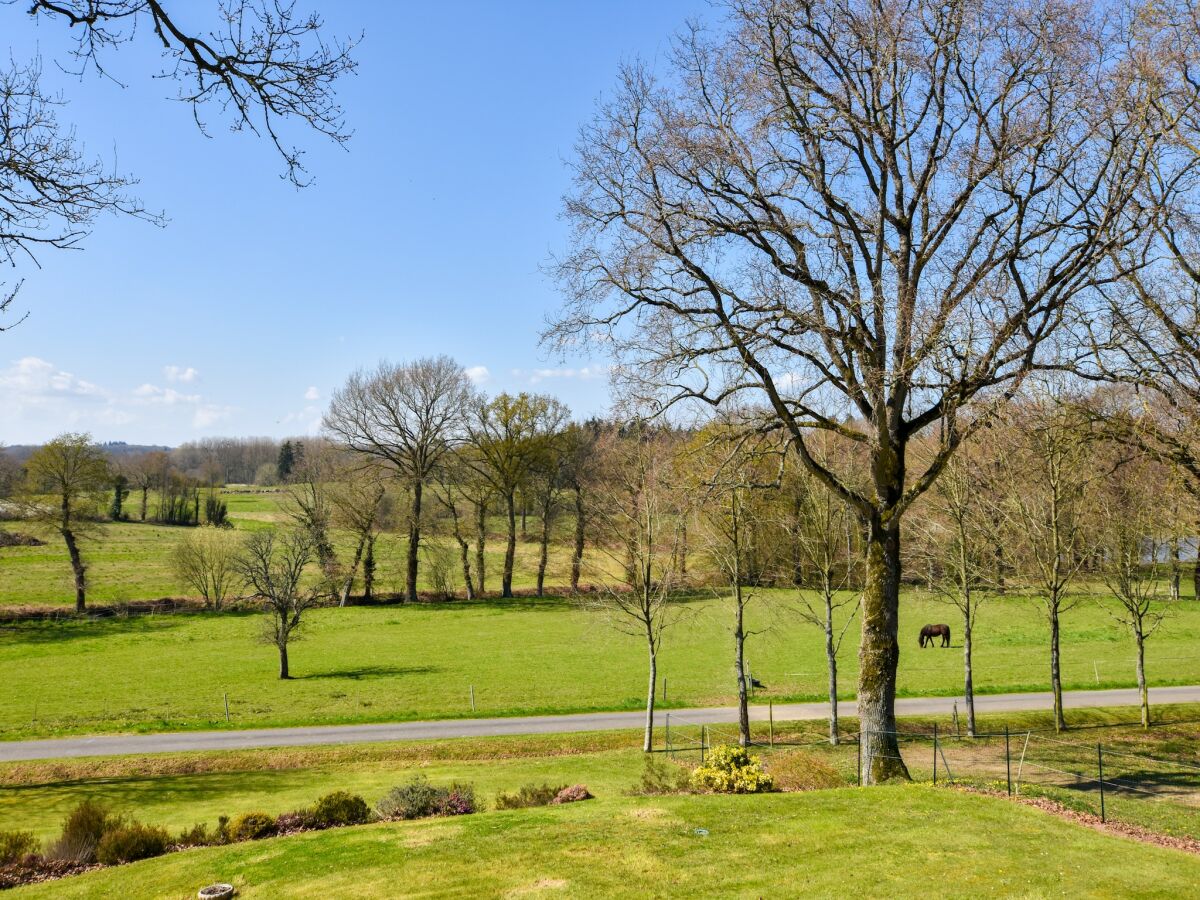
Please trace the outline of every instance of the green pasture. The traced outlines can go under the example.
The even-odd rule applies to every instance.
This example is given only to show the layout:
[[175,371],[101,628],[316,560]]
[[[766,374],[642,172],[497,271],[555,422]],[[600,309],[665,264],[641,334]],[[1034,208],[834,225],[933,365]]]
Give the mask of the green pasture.
[[[291,648],[292,681],[279,681],[275,649],[260,642],[262,618],[259,613],[184,614],[8,623],[0,626],[0,731],[6,739],[65,734],[318,724],[635,709],[644,706],[646,661],[643,643],[612,628],[603,614],[581,608],[569,599],[550,597],[319,609],[307,615],[302,638]],[[717,596],[678,602],[676,623],[666,631],[660,662],[660,698],[667,707],[733,704],[735,696],[730,603]],[[754,677],[765,684],[755,702],[824,698],[826,683],[821,633],[796,615],[792,591],[762,591],[750,609],[747,659]],[[1048,682],[1047,626],[1035,602],[1010,596],[984,605],[977,624],[975,686],[980,693],[1046,689]],[[1086,601],[1063,617],[1063,669],[1066,689],[1134,685],[1132,640],[1096,601]],[[917,631],[927,621],[955,621],[952,609],[924,594],[910,593],[901,598],[899,690],[902,695],[956,694],[962,690],[962,652],[956,627],[954,647],[917,649]],[[1149,645],[1147,669],[1152,684],[1200,684],[1200,604],[1183,600]],[[854,695],[858,644],[854,625],[840,655],[842,696]]]
[[849,788],[788,794],[631,798],[610,794],[582,803],[419,822],[371,825],[185,852],[14,891],[13,897],[186,897],[215,880],[232,880],[242,897],[540,896],[555,893],[579,897],[644,896],[957,896],[1196,897],[1200,880],[1200,857],[1104,834],[1001,799],[921,786],[898,786],[864,790]]
[[[135,521],[103,524],[82,546],[88,570],[88,602],[104,604],[190,595],[191,591],[174,576],[171,559],[175,545],[191,529],[136,521],[140,508],[140,495],[135,493],[126,502],[126,511]],[[43,547],[0,547],[0,607],[74,605],[74,581],[63,540],[51,534],[38,534],[46,542]],[[287,520],[285,492],[234,486],[220,493],[237,533],[273,527]],[[382,534],[376,544],[376,593],[398,593],[404,589],[407,541],[402,529]],[[438,534],[440,523],[434,520],[427,526],[420,589],[431,589],[432,557],[442,557],[454,590],[463,589],[456,548],[448,535]],[[539,523],[530,517],[528,536],[518,539],[514,586],[517,590],[535,587]],[[573,526],[564,517],[557,524],[549,558],[547,584],[563,586],[569,583],[570,554],[567,531]],[[497,516],[488,521],[489,537],[485,548],[486,588],[498,592],[503,564],[505,523]],[[349,535],[334,531],[335,548],[347,562],[355,552]],[[0,523],[11,531],[23,531],[19,523]],[[151,516],[156,502],[152,495],[150,502]]]

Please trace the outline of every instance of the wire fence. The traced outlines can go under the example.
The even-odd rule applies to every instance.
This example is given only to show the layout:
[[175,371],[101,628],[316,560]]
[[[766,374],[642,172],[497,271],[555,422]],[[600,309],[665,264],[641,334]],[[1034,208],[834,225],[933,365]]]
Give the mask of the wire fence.
[[[957,730],[859,732],[842,736],[839,745],[789,728],[776,728],[774,721],[754,724],[751,745],[764,756],[769,771],[774,755],[799,749],[833,762],[851,783],[862,783],[862,772],[876,760],[898,760],[913,780],[984,788],[1018,797],[1048,798],[1072,810],[1096,814],[1102,821],[1115,820],[1162,832],[1200,838],[1200,759],[1195,756],[1196,741],[1167,736],[1156,742],[1161,747],[1179,748],[1180,753],[1142,752],[1130,744],[1144,738],[1145,731],[1095,742],[1032,729],[993,731],[970,737]],[[672,712],[656,733],[655,751],[685,763],[702,763],[713,746],[741,743],[737,725],[694,722]],[[1174,721],[1157,727],[1195,724]],[[892,740],[872,740],[886,733]]]

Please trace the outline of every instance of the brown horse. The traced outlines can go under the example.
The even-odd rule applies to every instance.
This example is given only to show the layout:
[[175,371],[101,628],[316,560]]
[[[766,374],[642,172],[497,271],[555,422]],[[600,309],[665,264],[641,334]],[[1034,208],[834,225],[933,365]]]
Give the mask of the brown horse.
[[951,637],[950,627],[946,624],[928,624],[921,629],[919,637],[919,644],[923,648],[928,644],[928,646],[933,646],[935,637],[942,637],[941,647],[950,647]]

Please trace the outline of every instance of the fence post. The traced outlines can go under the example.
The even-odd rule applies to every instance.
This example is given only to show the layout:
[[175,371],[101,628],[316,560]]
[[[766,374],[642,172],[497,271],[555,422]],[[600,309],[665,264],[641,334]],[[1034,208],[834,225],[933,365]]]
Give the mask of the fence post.
[[773,748],[774,742],[774,734],[773,711],[773,699],[769,701],[769,743]]
[[1097,746],[1100,793],[1100,810],[1102,823],[1106,822],[1104,783],[1103,760],[1102,744],[1098,742]]
[[862,732],[860,731],[856,737],[857,761],[856,766],[857,780],[857,784],[860,788],[862,785],[862,755],[861,744]]
[[670,732],[670,714],[668,711],[665,715],[665,749],[669,757],[672,757],[671,751]]
[[932,776],[935,787],[937,783],[937,766],[938,744],[938,727],[935,721],[933,729],[933,772]]
[[668,698],[668,681],[667,676],[663,675],[663,685],[662,689],[663,693],[663,703],[667,702]]
[[473,684],[469,686],[469,692],[471,711],[475,712],[476,710],[474,692]]
[[707,742],[707,725],[701,725],[700,741],[701,763],[703,765],[705,761],[706,748]]
[[230,721],[230,714],[228,696],[227,691],[224,695],[225,718],[227,723]]
[[958,711],[957,706],[957,702],[955,699],[953,706],[953,719],[956,737],[961,737],[961,732]]
[[1007,787],[1008,796],[1012,796],[1012,783],[1011,764],[1009,727],[1006,723],[1005,730],[1006,775]]

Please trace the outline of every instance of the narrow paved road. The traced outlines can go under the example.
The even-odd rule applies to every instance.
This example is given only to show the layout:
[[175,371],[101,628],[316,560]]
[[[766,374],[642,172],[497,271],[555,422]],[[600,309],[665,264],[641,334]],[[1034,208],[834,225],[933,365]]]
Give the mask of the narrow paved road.
[[[378,724],[187,732],[0,742],[0,762],[25,760],[186,751],[221,750],[507,735],[558,733],[641,728],[645,722],[643,712],[608,712],[565,715],[478,719],[457,719]],[[976,711],[982,713],[1050,709],[1051,694],[1047,692],[976,696]],[[1066,708],[1138,705],[1137,689],[1071,691],[1063,695]],[[715,725],[737,723],[736,707],[669,709],[672,722]],[[898,715],[949,714],[959,697],[900,698],[897,702]],[[773,709],[777,721],[789,721],[826,718],[825,703],[780,704]],[[1150,692],[1153,704],[1200,702],[1200,685],[1152,688]],[[751,720],[764,721],[768,715],[767,706],[755,706],[750,709]],[[846,715],[856,715],[856,703],[846,700],[839,709]]]

